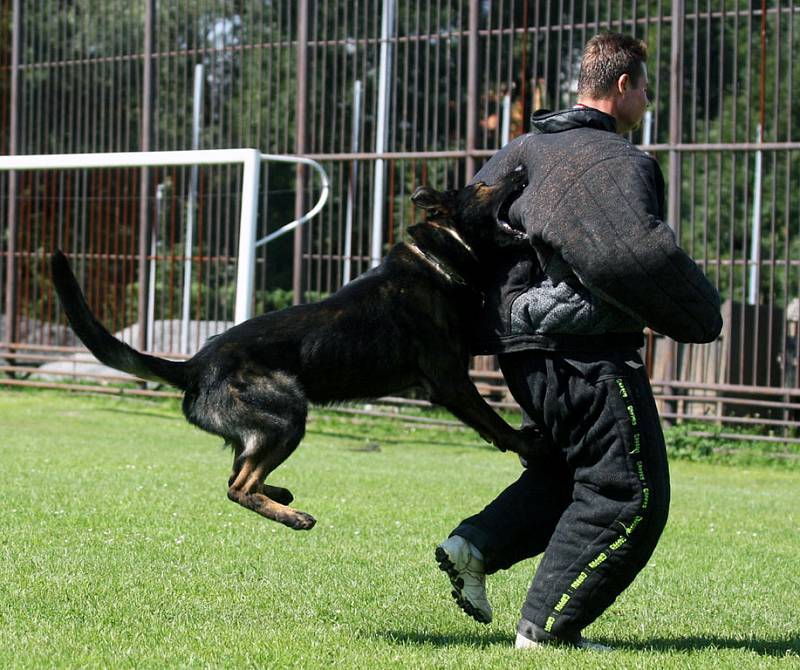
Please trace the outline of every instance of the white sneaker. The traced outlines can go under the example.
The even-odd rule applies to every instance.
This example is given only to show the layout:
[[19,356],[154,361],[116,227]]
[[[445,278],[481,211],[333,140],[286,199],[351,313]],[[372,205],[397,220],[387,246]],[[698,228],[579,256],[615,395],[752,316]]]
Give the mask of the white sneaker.
[[[557,640],[545,642],[531,640],[520,633],[517,633],[514,647],[518,649],[529,648],[541,648],[551,645],[565,644]],[[611,652],[614,648],[582,638],[577,643],[569,643],[567,645],[581,649],[599,652]]]
[[447,573],[453,587],[452,595],[459,607],[467,614],[479,622],[487,624],[492,621],[492,609],[486,596],[484,566],[483,558],[479,551],[468,541],[462,537],[455,535],[442,542],[436,549],[435,556],[441,570]]
[[541,648],[545,646],[545,643],[537,641],[532,640],[526,637],[519,632],[516,634],[515,645],[514,643],[515,648],[519,649],[528,648]]

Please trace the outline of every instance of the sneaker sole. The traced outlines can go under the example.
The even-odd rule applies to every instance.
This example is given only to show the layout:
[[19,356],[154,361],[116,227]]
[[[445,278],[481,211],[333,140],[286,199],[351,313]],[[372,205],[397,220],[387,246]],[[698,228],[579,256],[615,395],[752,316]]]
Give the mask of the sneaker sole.
[[439,569],[447,574],[453,587],[451,595],[461,610],[478,622],[484,624],[490,623],[491,619],[486,617],[485,614],[475,607],[463,595],[461,591],[463,587],[463,581],[459,576],[458,571],[445,550],[441,547],[437,547],[435,551],[435,559],[439,565]]

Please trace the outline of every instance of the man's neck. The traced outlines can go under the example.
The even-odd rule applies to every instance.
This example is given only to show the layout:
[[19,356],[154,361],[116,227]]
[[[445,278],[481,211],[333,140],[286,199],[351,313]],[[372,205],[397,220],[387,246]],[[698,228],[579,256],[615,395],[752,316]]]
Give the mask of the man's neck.
[[607,98],[601,99],[594,99],[582,97],[578,99],[576,104],[582,106],[593,108],[608,114],[614,117],[614,106],[613,101]]
[[592,108],[605,113],[615,118],[617,122],[617,128],[619,128],[620,124],[619,118],[615,115],[615,107],[613,101],[607,98],[601,99],[582,98],[577,99],[576,105]]

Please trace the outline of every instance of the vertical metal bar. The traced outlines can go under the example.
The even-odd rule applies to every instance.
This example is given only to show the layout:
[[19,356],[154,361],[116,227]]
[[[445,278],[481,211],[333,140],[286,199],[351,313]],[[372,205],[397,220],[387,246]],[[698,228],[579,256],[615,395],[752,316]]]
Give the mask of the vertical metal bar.
[[500,146],[504,146],[510,141],[510,126],[511,104],[511,97],[509,93],[503,95],[501,103],[501,123],[499,124],[500,128]]
[[[15,257],[17,246],[17,174],[9,171],[7,214],[7,234],[5,316],[4,338],[6,342],[16,342],[16,261]],[[20,96],[20,70],[22,25],[22,0],[13,0],[12,7],[11,75],[9,102],[10,106],[8,155],[16,155],[18,151]]]
[[[316,42],[316,46],[310,50],[308,71],[311,75],[308,97],[308,118],[313,119],[309,124],[308,148],[312,151],[319,148],[320,138],[317,133],[318,124],[314,121],[318,119],[323,123],[325,114],[319,108],[317,104],[317,86],[320,70],[325,65],[320,65],[320,50],[319,43],[321,36],[318,23],[319,12],[311,12],[312,22],[309,33],[310,42]],[[309,267],[317,273],[315,285],[317,300],[321,295],[325,261],[324,248],[324,217],[320,217],[319,225],[309,228],[308,240],[309,252]],[[319,134],[324,137],[324,132]]]
[[[747,304],[755,306],[759,304],[760,265],[761,259],[761,217],[762,195],[762,172],[763,152],[758,149],[755,153],[752,214],[751,219],[751,235],[748,279],[746,282],[748,286]],[[756,143],[762,143],[764,128],[759,124],[756,130]]]
[[[538,107],[542,107],[544,98],[539,85],[540,80],[545,82],[546,88],[546,78],[540,76],[540,66],[539,49],[541,25],[540,9],[541,3],[535,3],[534,17],[535,33],[532,40],[533,46],[533,50],[531,62],[532,82],[533,89],[530,93],[530,106],[531,112],[536,111]],[[528,24],[527,1],[523,14],[524,19],[522,52],[524,57],[527,55],[527,37],[529,33]],[[525,109],[526,101],[525,92],[523,88],[522,98],[523,110]],[[526,118],[522,120],[526,129],[530,121]],[[521,70],[521,77],[524,83],[526,78],[524,70]]]
[[[683,0],[674,0],[672,4],[671,62],[670,87],[670,118],[669,143],[673,146],[680,143],[682,135],[682,88],[683,60]],[[681,160],[680,153],[672,147],[669,152],[668,216],[668,222],[673,231],[677,232],[679,227],[681,196]]]
[[[781,345],[781,353],[782,367],[781,386],[786,388],[798,383],[798,373],[797,366],[798,350],[791,354],[789,348],[790,338],[797,340],[797,331],[793,332],[789,326],[788,313],[789,297],[792,291],[790,265],[791,207],[792,195],[792,153],[786,151],[786,172],[784,190],[784,247],[783,254],[784,270],[783,274],[784,296],[784,335]],[[790,4],[787,35],[788,51],[786,82],[787,82],[786,109],[786,137],[787,141],[792,139],[792,124],[793,88],[792,84],[794,52],[794,28],[795,20],[793,3]],[[795,368],[793,381],[788,372],[792,364]],[[785,420],[789,419],[788,409],[783,416]],[[793,328],[798,329],[798,323],[794,322]],[[791,356],[795,357],[793,361],[789,361]]]
[[260,154],[257,150],[252,150],[244,163],[242,178],[243,185],[241,207],[239,231],[239,243],[237,273],[237,284],[234,323],[240,323],[248,319],[252,313],[254,280],[255,274],[255,250],[258,203],[259,178],[261,161]]
[[[342,284],[347,284],[351,279],[352,247],[353,219],[358,171],[358,161],[353,159],[350,163],[346,210],[344,241],[343,275]],[[359,140],[361,96],[361,80],[356,80],[354,84],[353,97],[353,113],[351,143],[351,151],[356,154],[359,150]]]
[[[453,25],[458,27],[459,35],[456,50],[456,65],[455,90],[462,91],[464,57],[463,56],[464,49],[462,48],[463,38],[463,20],[464,10],[463,3],[457,2],[453,21]],[[462,138],[462,105],[457,105],[458,111],[456,115],[454,133],[454,138]],[[459,184],[466,180],[461,176],[461,171],[465,165],[457,161],[455,171],[455,178]],[[403,163],[403,170],[407,169],[408,164]],[[459,140],[455,139],[455,145],[459,147]],[[409,210],[413,211],[413,205]]]
[[[410,69],[409,65],[411,49],[411,42],[410,40],[401,45],[398,45],[398,49],[404,47],[403,69],[402,92],[402,104],[399,112],[400,118],[406,120],[409,116],[409,91],[413,89],[409,82],[409,75]],[[406,122],[401,125],[400,132],[400,138],[398,146],[398,150],[405,151],[411,150],[408,143],[409,129],[409,123]],[[406,32],[408,35],[410,24],[410,20],[409,16],[410,10],[409,4],[405,5],[405,18]],[[416,45],[419,40],[414,40]]]
[[[197,197],[198,165],[191,166],[188,200],[186,207],[186,218],[184,242],[184,260],[180,352],[189,354],[189,329],[191,290],[194,218]],[[198,150],[200,146],[203,82],[203,64],[196,64],[194,72],[192,144],[192,150]]]
[[[758,230],[753,229],[751,233],[751,249],[755,249],[754,267],[756,272],[753,280],[755,296],[753,341],[752,354],[755,362],[756,372],[752,384],[768,383],[770,362],[768,357],[763,361],[766,368],[759,376],[758,364],[760,360],[761,341],[763,328],[761,323],[762,307],[760,296],[761,270],[761,242],[762,230],[761,211],[763,191],[762,169],[763,163],[763,152],[757,151],[755,155],[754,178],[756,185],[753,195],[753,201],[754,223],[758,225]],[[766,130],[765,123],[766,57],[766,0],[761,1],[758,85],[759,89],[758,100],[758,120],[756,132],[760,144],[763,140],[763,135]],[[772,336],[771,332],[767,332],[766,337],[770,340]],[[771,349],[767,346],[767,353]],[[768,301],[767,310],[770,306]]]
[[[436,40],[436,45],[432,69],[434,76],[432,100],[441,100],[440,86],[442,78],[441,67],[441,52],[443,40],[441,38]],[[431,134],[430,135],[430,142],[427,148],[429,150],[434,151],[439,147],[438,138],[438,124],[441,111],[436,105],[433,110]],[[441,30],[441,1],[436,6],[436,18],[435,29],[438,34]]]
[[[683,0],[673,0],[672,7],[671,46],[670,109],[670,144],[674,146],[681,141],[682,131],[682,83],[683,61],[683,19],[684,11]],[[673,231],[678,235],[680,228],[681,185],[680,153],[673,148],[669,153],[668,216],[668,222]],[[676,375],[675,344],[667,340],[664,361],[664,368],[667,381],[674,380]],[[674,403],[668,400],[665,404],[665,411],[672,413],[674,409]],[[663,392],[669,396],[672,392],[672,388],[666,387]]]
[[[381,26],[380,56],[377,110],[375,151],[380,154],[387,150],[386,144],[388,136],[388,118],[390,99],[389,79],[392,67],[392,49],[390,40],[394,33],[395,0],[383,0]],[[382,256],[383,238],[383,215],[385,199],[384,188],[385,160],[378,158],[375,162],[375,181],[373,187],[373,215],[370,260],[371,267],[377,266],[380,262]]]
[[468,49],[467,76],[467,102],[466,125],[466,147],[467,155],[465,180],[470,180],[476,172],[476,163],[475,158],[472,154],[476,147],[477,117],[477,107],[479,98],[477,89],[478,83],[478,36],[479,4],[478,0],[469,0]]
[[555,79],[554,83],[556,96],[556,109],[561,109],[567,105],[563,99],[561,87],[562,82],[561,79],[562,66],[563,36],[564,23],[565,19],[563,4],[563,0],[558,0],[557,23],[553,28],[557,31],[556,50],[556,56]]
[[[148,264],[148,287],[147,308],[146,331],[146,347],[149,351],[154,349],[155,299],[156,275],[157,235],[150,235],[150,258]],[[163,183],[159,183],[156,187],[155,202],[155,216],[156,226],[160,225],[163,202],[163,193],[165,187]]]
[[[520,53],[519,76],[520,84],[519,103],[522,107],[522,125],[521,132],[524,133],[528,127],[528,119],[524,117],[529,95],[531,100],[530,110],[536,112],[536,92],[539,80],[539,7],[541,3],[537,2],[534,14],[534,22],[536,26],[536,35],[533,39],[533,57],[531,61],[531,76],[534,85],[529,93],[528,88],[528,35],[529,31],[528,22],[528,3],[523,1],[522,10],[522,36],[520,40]],[[513,55],[513,38],[511,45]]]
[[[492,29],[492,15],[490,10],[487,14],[485,29],[487,35],[483,52],[482,72],[479,78],[481,88],[488,94],[479,97],[484,100],[479,118],[483,121],[479,126],[481,130],[478,145],[481,149],[489,147],[489,137],[490,131],[494,136],[493,147],[497,147],[497,128],[491,130],[487,122],[493,110],[499,119],[499,109],[497,105],[499,101],[499,90],[497,84],[491,81],[490,71],[492,62],[491,53],[492,41],[491,37]],[[500,60],[498,57],[497,62],[498,68]],[[490,104],[494,105],[490,111]]]
[[[148,282],[148,254],[150,223],[148,201],[150,189],[150,170],[142,167],[140,182],[138,268],[138,323],[139,327],[137,347],[143,350],[146,345]],[[151,147],[154,93],[153,80],[153,54],[155,23],[155,0],[146,0],[145,14],[142,100],[142,112],[140,146],[140,151],[149,151]]]
[[[224,196],[225,208],[224,232],[225,236],[224,245],[225,255],[230,257],[237,242],[236,237],[239,231],[235,224],[235,200],[229,196],[230,191],[239,192],[242,187],[240,179],[242,171],[229,164],[225,166],[227,192]],[[236,108],[230,98],[237,80],[231,79],[231,94],[225,94],[221,103],[221,123],[223,128],[227,128],[227,136],[224,146],[228,148],[236,146],[234,136]],[[222,58],[226,65],[235,65],[237,37],[233,25],[230,30],[225,29],[222,47]],[[226,3],[222,2],[219,15],[224,15],[228,21],[228,11]],[[225,317],[226,321],[230,319],[230,305],[226,296],[225,305]],[[241,105],[243,96],[239,94],[239,119],[241,119]],[[238,80],[241,87],[242,76],[238,76]],[[250,292],[252,301],[252,285]],[[233,306],[235,315],[235,301]]]
[[[570,87],[573,80],[573,42],[575,31],[574,27],[575,21],[575,11],[574,0],[570,0],[569,11],[569,21],[570,27],[568,30],[567,53],[567,76],[566,80]],[[569,87],[567,91],[568,98],[565,106],[571,106],[576,101],[571,98],[572,92]]]
[[[455,96],[459,96],[461,90],[454,88],[453,65],[453,32],[454,26],[453,21],[452,10],[448,4],[447,21],[447,29],[448,33],[445,41],[445,100],[450,101],[453,99],[453,90],[456,90]],[[444,118],[443,123],[444,128],[442,138],[442,147],[446,149],[451,148],[450,114],[448,109],[444,109],[443,114]],[[395,171],[399,168],[402,176],[402,168],[396,161],[392,165],[392,170]],[[404,188],[404,181],[400,178],[401,190]],[[393,99],[394,100],[399,99],[399,90]],[[399,77],[395,77],[395,82],[398,82]]]
[[[297,47],[296,56],[297,62],[296,75],[297,79],[296,98],[296,120],[295,153],[302,156],[306,151],[306,134],[307,90],[308,62],[307,58],[308,42],[308,0],[299,0],[297,18]],[[303,226],[298,226],[294,233],[293,264],[293,298],[294,304],[299,304],[302,300],[302,268]],[[298,164],[296,174],[295,218],[302,217],[303,211],[306,171],[304,166]]]
[[[769,260],[769,279],[767,324],[765,329],[767,340],[767,356],[768,366],[766,380],[768,386],[776,385],[776,380],[773,375],[774,339],[776,312],[776,277],[777,273],[776,252],[776,225],[778,181],[778,152],[774,151],[770,154],[771,164],[771,174],[775,175],[771,185],[770,228],[769,243],[770,247]],[[773,73],[772,124],[772,139],[777,140],[779,136],[778,116],[777,111],[780,106],[780,84],[782,76],[781,64],[781,48],[782,9],[779,4],[774,19],[775,23],[774,36],[774,57],[775,69]],[[781,338],[785,340],[785,308],[783,308],[781,322],[777,328],[777,332],[781,334]],[[766,50],[766,41],[763,44],[765,49],[761,68],[765,70]],[[766,24],[765,20],[762,25],[762,34],[766,40]],[[765,124],[765,109],[762,105],[762,120]],[[765,131],[766,126],[762,124],[762,136]],[[764,6],[761,10],[766,13]]]

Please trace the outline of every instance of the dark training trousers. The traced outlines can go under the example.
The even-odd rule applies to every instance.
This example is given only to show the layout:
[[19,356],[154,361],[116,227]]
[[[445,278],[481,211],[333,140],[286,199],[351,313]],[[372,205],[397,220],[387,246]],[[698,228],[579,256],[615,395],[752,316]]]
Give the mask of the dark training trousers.
[[467,538],[483,553],[488,574],[544,552],[522,608],[522,617],[554,637],[573,640],[614,601],[648,562],[667,520],[670,493],[665,444],[647,373],[636,351],[595,354],[559,354],[529,351],[502,355],[499,362],[510,390],[525,413],[523,422],[538,424],[555,446],[552,459],[528,463],[522,475],[481,512],[463,521],[452,533]]

